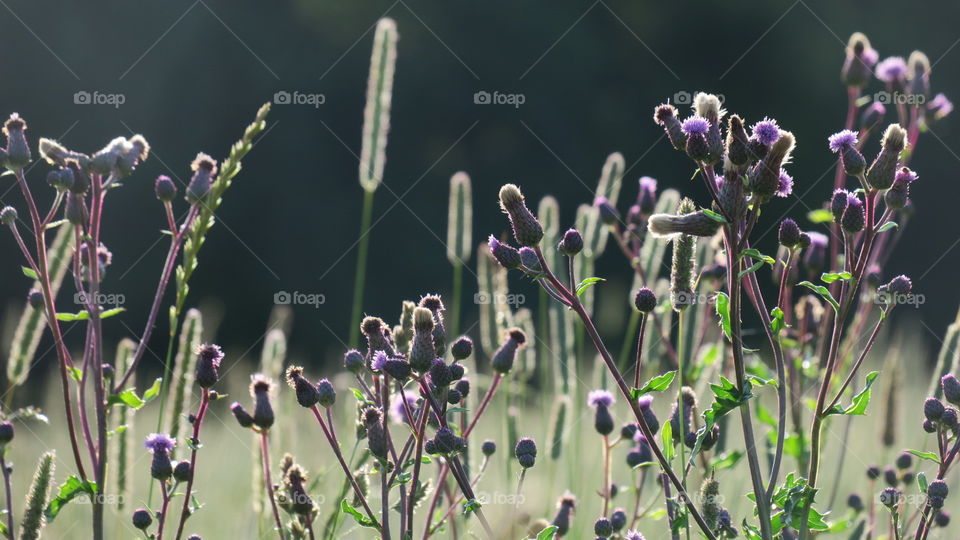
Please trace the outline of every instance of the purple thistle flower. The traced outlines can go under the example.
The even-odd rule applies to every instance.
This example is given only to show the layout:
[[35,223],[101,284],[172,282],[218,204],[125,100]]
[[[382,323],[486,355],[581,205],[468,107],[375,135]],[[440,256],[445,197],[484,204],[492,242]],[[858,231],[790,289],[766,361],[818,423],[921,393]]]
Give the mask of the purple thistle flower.
[[653,397],[649,395],[643,395],[638,400],[638,404],[639,408],[644,409],[648,408],[652,405]]
[[725,179],[724,175],[716,175],[715,178],[715,184],[718,191],[718,192],[722,189],[723,185],[724,185]]
[[765,118],[759,122],[758,122],[751,127],[752,137],[765,146],[770,146],[780,138],[780,130],[776,120]]
[[160,433],[152,433],[145,438],[144,446],[152,453],[160,451],[169,453],[176,446],[176,441],[166,434]]
[[952,102],[942,93],[938,93],[934,97],[928,104],[927,107],[933,114],[935,120],[939,120],[949,115],[952,111],[954,107]]
[[638,430],[634,433],[633,438],[633,440],[637,443],[646,443],[647,441],[646,437],[643,434],[640,430]]
[[628,530],[623,540],[645,540],[645,538],[639,531],[635,530]]
[[389,359],[387,355],[384,351],[380,350],[375,353],[371,362],[371,370],[377,372],[381,372]]
[[594,407],[602,406],[609,407],[615,402],[614,396],[608,391],[601,389],[600,389],[589,392],[587,401],[589,406]]
[[710,127],[710,122],[704,118],[699,116],[691,116],[683,121],[682,126],[681,126],[684,133],[688,135],[705,135]]
[[820,232],[810,231],[806,234],[808,234],[810,238],[810,246],[812,247],[825,248],[828,244],[828,237]]
[[843,130],[834,134],[829,137],[829,147],[832,153],[839,153],[844,148],[856,145],[858,142],[857,134],[850,130]]
[[401,424],[408,422],[407,411],[408,408],[413,415],[417,410],[417,399],[413,396],[405,393],[404,396],[406,403],[406,408],[404,405],[404,399],[397,395],[393,396],[390,403],[390,408],[389,412],[391,419],[394,423]]
[[775,194],[775,196],[783,198],[787,197],[792,193],[794,182],[793,177],[788,174],[785,170],[781,169],[779,177],[779,186]]
[[880,81],[887,83],[899,82],[905,80],[907,72],[907,66],[903,57],[893,56],[885,59],[876,65],[875,74]]

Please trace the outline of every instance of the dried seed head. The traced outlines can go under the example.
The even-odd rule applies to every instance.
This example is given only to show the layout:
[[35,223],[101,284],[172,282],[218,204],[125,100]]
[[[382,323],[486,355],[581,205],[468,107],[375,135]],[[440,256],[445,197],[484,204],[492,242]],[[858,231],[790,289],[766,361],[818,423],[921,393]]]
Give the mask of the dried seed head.
[[897,124],[890,124],[884,132],[881,150],[867,171],[865,178],[868,186],[874,189],[881,190],[891,188],[898,169],[900,156],[906,147],[907,131]]
[[525,204],[523,195],[517,186],[513,184],[506,184],[501,188],[499,195],[501,209],[508,214],[516,242],[522,246],[530,247],[538,245],[543,236],[543,230],[538,220]]
[[194,172],[186,189],[185,199],[192,204],[196,204],[203,200],[209,192],[212,184],[213,178],[217,171],[217,162],[207,154],[203,153],[199,153],[191,164],[191,168]]
[[267,377],[261,374],[256,374],[251,377],[250,393],[254,398],[254,411],[253,416],[255,425],[262,429],[269,429],[273,424],[275,420],[275,415],[272,407],[270,395],[273,387],[273,382]]
[[303,407],[307,408],[311,408],[320,401],[320,397],[318,389],[303,376],[303,367],[293,365],[287,368],[285,375],[285,379],[287,383],[295,392],[298,403]]
[[252,426],[254,422],[252,417],[243,407],[239,402],[234,402],[231,406],[231,411],[241,427],[248,428]]
[[12,170],[18,170],[23,168],[29,164],[31,160],[31,152],[25,134],[27,127],[26,122],[16,113],[12,113],[8,120],[4,123],[3,133],[7,138],[7,145],[3,161],[3,165]]
[[219,368],[224,355],[220,347],[214,344],[202,344],[197,351],[197,357],[195,380],[200,387],[205,388],[209,388],[215,384],[219,378]]
[[684,150],[686,145],[686,136],[683,131],[681,123],[678,117],[678,111],[673,105],[667,104],[662,104],[655,109],[654,120],[657,124],[663,127],[672,145],[678,150]]

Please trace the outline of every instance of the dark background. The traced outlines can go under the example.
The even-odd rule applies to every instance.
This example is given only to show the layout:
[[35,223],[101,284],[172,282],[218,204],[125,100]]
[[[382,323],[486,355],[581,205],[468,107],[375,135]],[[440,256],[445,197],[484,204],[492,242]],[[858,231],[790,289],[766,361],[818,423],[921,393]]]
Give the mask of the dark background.
[[[725,95],[727,108],[753,122],[769,114],[799,139],[794,157],[795,195],[772,203],[757,231],[766,233],[777,216],[789,213],[806,227],[805,213],[830,195],[834,157],[826,148],[826,136],[842,127],[846,94],[838,78],[846,39],[856,29],[867,33],[882,58],[924,49],[934,64],[933,89],[960,98],[959,6],[954,2],[843,2],[785,1],[667,2],[608,0],[593,2],[340,2],[164,1],[63,2],[3,0],[0,17],[0,111],[18,111],[28,120],[33,144],[41,135],[58,138],[73,149],[93,152],[114,136],[142,132],[153,145],[154,155],[109,200],[103,239],[115,253],[106,288],[126,295],[129,312],[107,327],[113,338],[140,332],[166,249],[163,214],[151,187],[158,173],[189,179],[188,164],[199,150],[221,159],[260,106],[278,91],[324,94],[323,106],[278,105],[220,209],[193,281],[190,305],[215,299],[225,314],[218,338],[235,358],[259,342],[277,290],[324,294],[325,305],[297,307],[291,347],[301,361],[335,361],[344,350],[349,321],[362,193],[357,180],[361,125],[373,24],[384,14],[397,19],[400,37],[385,183],[376,194],[365,311],[395,320],[401,300],[450,289],[450,269],[445,252],[449,175],[463,169],[474,179],[474,241],[504,230],[505,221],[496,207],[496,191],[506,180],[519,183],[533,203],[547,193],[561,200],[564,226],[572,224],[577,204],[589,201],[605,157],[621,150],[629,166],[621,201],[635,197],[637,177],[649,175],[705,201],[701,184],[688,184],[691,163],[670,148],[651,119],[653,108],[679,91],[707,90]],[[956,210],[958,153],[954,115],[923,136],[912,164],[922,177],[911,193],[918,210],[886,272],[912,275],[927,304],[915,311],[929,340],[937,339],[956,312]],[[21,302],[28,286],[11,236],[1,235],[0,302]],[[602,294],[621,296],[628,284],[622,260],[611,248],[597,273],[615,278]],[[74,104],[74,92],[123,93],[126,102],[120,107]],[[478,91],[524,94],[523,106],[474,105],[473,94]],[[46,195],[43,163],[31,172],[37,191]],[[2,195],[2,203],[23,207],[16,190]],[[466,272],[465,298],[469,307],[476,281]],[[465,326],[476,318],[473,309],[464,312]],[[157,336],[166,335],[164,308]],[[613,335],[623,316],[606,328]],[[0,194],[14,185],[6,178]]]

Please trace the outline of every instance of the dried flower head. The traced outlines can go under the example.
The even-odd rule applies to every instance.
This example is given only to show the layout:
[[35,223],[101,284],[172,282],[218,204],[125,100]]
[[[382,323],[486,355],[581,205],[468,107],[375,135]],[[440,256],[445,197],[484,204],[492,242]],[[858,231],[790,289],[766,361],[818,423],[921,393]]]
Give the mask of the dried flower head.
[[200,387],[205,388],[209,388],[215,384],[219,379],[219,368],[223,358],[224,354],[219,346],[214,344],[202,344],[197,351],[197,358],[195,380]]

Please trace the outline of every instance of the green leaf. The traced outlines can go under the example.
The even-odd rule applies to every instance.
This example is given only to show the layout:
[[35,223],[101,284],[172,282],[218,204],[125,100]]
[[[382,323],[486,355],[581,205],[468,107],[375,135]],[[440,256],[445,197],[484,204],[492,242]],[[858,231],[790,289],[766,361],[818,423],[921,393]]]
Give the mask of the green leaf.
[[661,440],[664,456],[667,462],[672,461],[675,452],[673,439],[671,422],[663,422],[661,426]]
[[720,292],[716,295],[715,308],[717,314],[720,318],[720,324],[727,339],[732,341],[731,332],[731,325],[729,307],[729,297],[726,293]]
[[466,514],[473,512],[481,508],[482,504],[476,499],[472,499],[465,502],[464,507],[463,513]]
[[126,308],[121,307],[117,307],[111,309],[105,310],[100,313],[100,319],[104,319],[112,317],[126,311]]
[[803,281],[797,284],[806,287],[814,291],[832,306],[835,311],[839,311],[839,305],[827,288],[823,286],[814,284],[808,281]]
[[558,531],[558,526],[554,525],[551,525],[538,533],[536,540],[552,540],[555,538]]
[[82,369],[75,367],[67,366],[67,370],[71,377],[76,381],[82,380]]
[[412,479],[412,473],[404,471],[406,472],[397,473],[396,477],[392,483],[391,487],[402,485],[408,482]]
[[605,279],[597,277],[590,277],[584,279],[576,288],[576,295],[581,296],[585,291],[598,282],[605,281]]
[[39,278],[36,272],[30,268],[22,265],[21,269],[23,273],[26,277],[31,278],[35,280],[39,280]]
[[710,463],[710,470],[718,470],[727,469],[735,467],[745,454],[739,450],[734,450],[734,451],[714,458]]
[[898,228],[899,226],[897,222],[891,221],[889,221],[885,223],[877,230],[877,233],[881,233],[894,228]]
[[727,224],[727,219],[720,214],[711,210],[707,209],[702,209],[702,211],[706,216],[715,221],[721,224]]
[[82,311],[77,313],[57,313],[56,316],[57,320],[67,322],[71,322],[85,320],[89,320],[89,313],[86,311]]
[[821,276],[821,280],[826,283],[832,283],[838,280],[850,281],[852,278],[852,274],[849,272],[841,272],[839,273],[823,273]]
[[109,396],[107,400],[107,406],[120,405],[125,405],[134,409],[140,409],[146,402],[141,399],[136,393],[135,388],[130,388],[117,394]]
[[353,517],[358,524],[364,527],[371,527],[379,530],[379,526],[352,506],[345,498],[341,502],[341,511]]
[[811,222],[815,224],[826,223],[832,222],[834,218],[832,212],[826,209],[821,208],[810,211],[807,215],[807,219]]
[[916,477],[918,485],[920,491],[925,493],[927,492],[928,484],[926,476],[924,472],[919,472]]
[[871,396],[871,387],[879,374],[878,370],[870,373],[866,376],[864,388],[857,394],[854,397],[851,404],[847,408],[843,409],[838,405],[836,405],[824,414],[830,415],[832,414],[853,415],[865,415],[867,407],[869,404]]
[[767,264],[773,264],[776,262],[774,258],[770,256],[763,254],[756,249],[752,248],[743,250],[741,255],[744,257],[750,257],[761,261]]
[[756,262],[748,268],[742,271],[738,274],[738,278],[741,278],[760,269],[765,263],[765,262],[761,260]]
[[907,450],[907,452],[919,458],[931,461],[937,464],[941,463],[939,456],[936,453],[916,450]]
[[52,522],[56,517],[65,505],[78,496],[85,494],[91,497],[96,496],[98,490],[96,482],[82,481],[77,475],[71,475],[59,488],[57,496],[49,502],[44,512],[48,521]]
[[775,337],[779,336],[780,332],[788,327],[784,319],[784,311],[779,307],[775,307],[771,310],[770,317],[771,315],[770,327],[771,331]]
[[146,403],[156,398],[160,391],[162,382],[162,377],[157,377],[151,387],[146,390],[143,395],[143,399]]
[[677,372],[674,370],[654,377],[644,383],[643,387],[631,389],[631,398],[635,400],[644,395],[651,392],[660,392],[665,390],[670,387],[675,377]]

